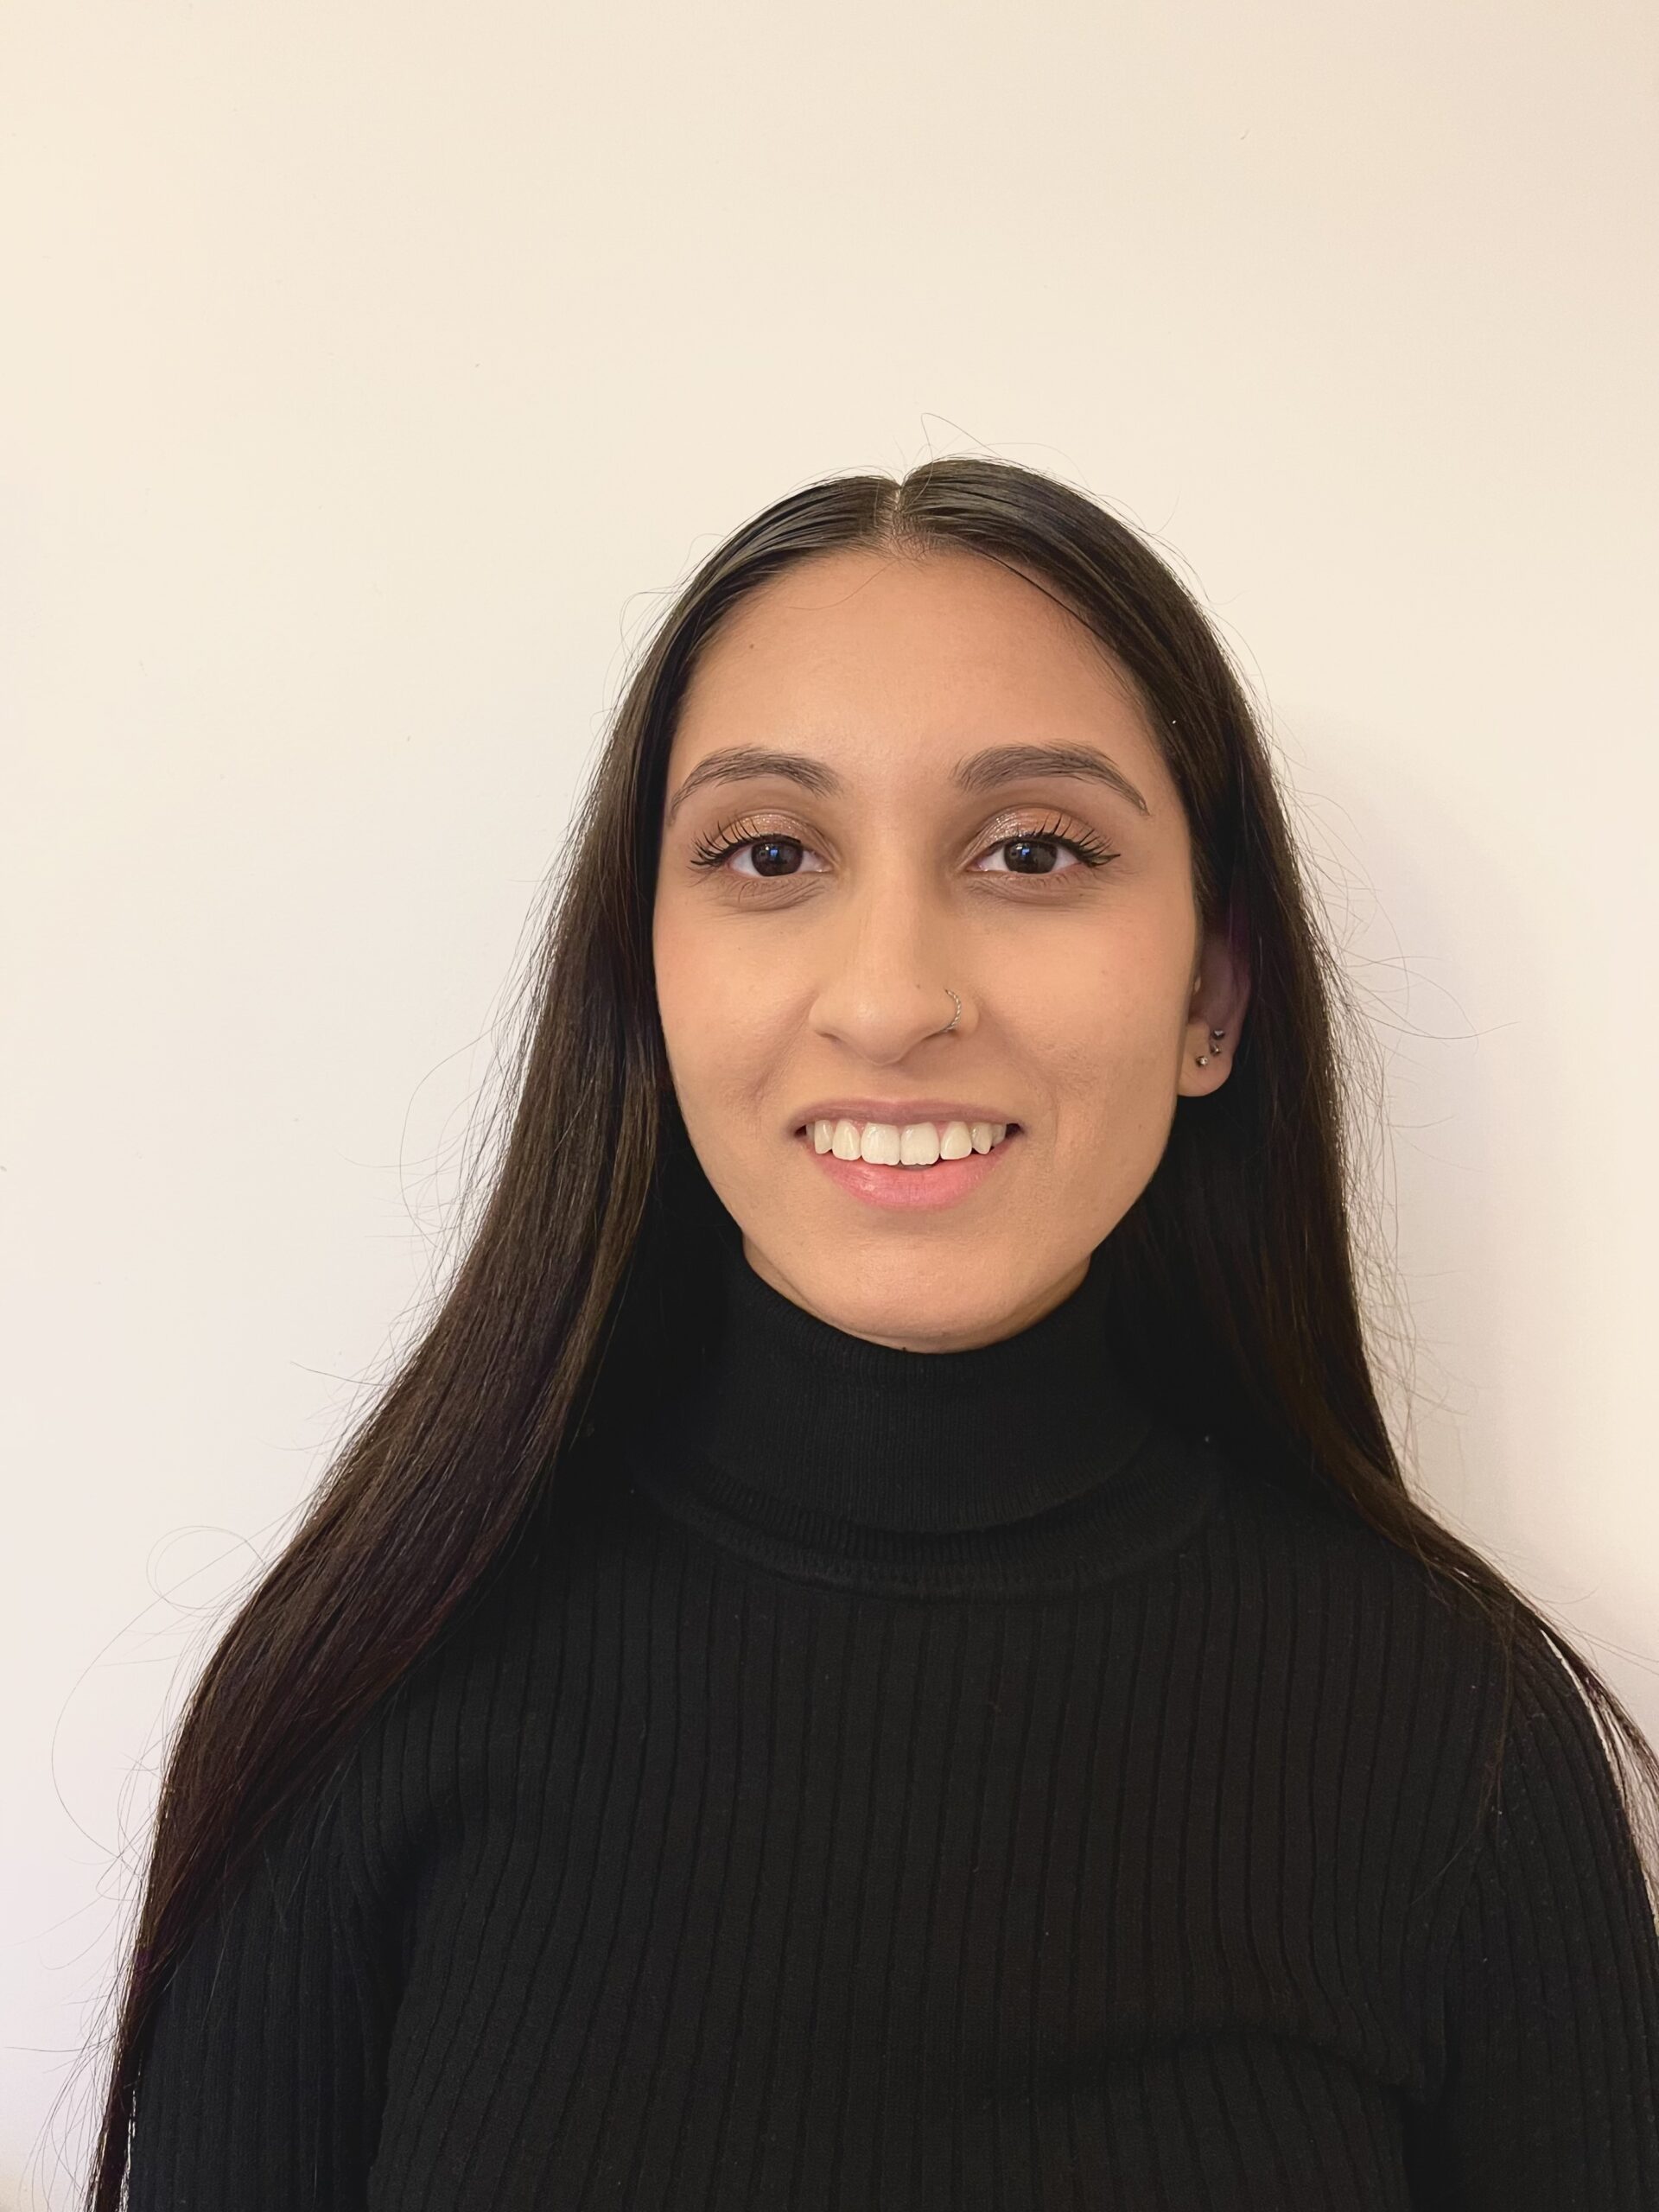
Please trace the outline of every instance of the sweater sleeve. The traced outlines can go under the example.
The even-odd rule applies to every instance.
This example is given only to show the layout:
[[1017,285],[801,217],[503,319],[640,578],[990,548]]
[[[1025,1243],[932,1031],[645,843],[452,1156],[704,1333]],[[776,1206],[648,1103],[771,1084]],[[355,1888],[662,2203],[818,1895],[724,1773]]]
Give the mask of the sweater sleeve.
[[363,2206],[377,2138],[396,1987],[395,1946],[352,1873],[335,1799],[333,1810],[308,1806],[273,1831],[248,1877],[194,1931],[163,1990],[140,2063],[129,2158],[128,2212],[343,2212]]
[[1533,1666],[1522,1658],[1498,1790],[1462,1901],[1445,1985],[1448,2069],[1439,2113],[1442,2196],[1433,2201],[1467,2212],[1655,2212],[1659,2206],[1659,1938],[1627,1811],[1590,1709],[1564,1665]]

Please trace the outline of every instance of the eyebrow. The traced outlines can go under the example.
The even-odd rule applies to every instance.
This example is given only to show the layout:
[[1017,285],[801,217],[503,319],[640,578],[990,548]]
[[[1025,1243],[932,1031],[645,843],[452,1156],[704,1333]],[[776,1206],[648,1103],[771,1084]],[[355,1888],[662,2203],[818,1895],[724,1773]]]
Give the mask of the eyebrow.
[[[1077,778],[1102,783],[1134,804],[1143,816],[1151,814],[1145,797],[1109,757],[1091,747],[1069,745],[1005,744],[985,748],[957,762],[950,778],[957,789],[969,794],[992,791],[1017,779],[1046,777]],[[688,773],[671,802],[665,824],[671,828],[680,809],[695,792],[710,785],[772,776],[793,782],[817,796],[837,796],[845,792],[844,779],[826,763],[809,755],[753,746],[725,747],[706,757]]]

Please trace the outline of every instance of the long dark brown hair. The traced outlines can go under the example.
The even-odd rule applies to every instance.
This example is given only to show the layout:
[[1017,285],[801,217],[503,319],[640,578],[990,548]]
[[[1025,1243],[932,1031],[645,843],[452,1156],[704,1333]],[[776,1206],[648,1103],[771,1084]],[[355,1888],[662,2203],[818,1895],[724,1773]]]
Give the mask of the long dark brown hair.
[[622,1370],[624,1339],[664,1329],[677,1231],[708,1198],[670,1084],[652,981],[652,925],[665,772],[678,705],[694,659],[728,609],[789,564],[833,549],[869,546],[899,558],[955,549],[1001,563],[1066,606],[1129,673],[1186,810],[1201,920],[1227,929],[1252,987],[1230,1079],[1208,1097],[1182,1100],[1155,1175],[1107,1242],[1116,1329],[1138,1374],[1189,1418],[1194,1374],[1208,1393],[1201,1414],[1230,1449],[1286,1481],[1332,1491],[1491,1618],[1509,1673],[1520,1645],[1564,1660],[1617,1749],[1625,1794],[1659,1801],[1659,1758],[1610,1687],[1522,1592],[1411,1496],[1385,1423],[1363,1330],[1355,1218],[1369,1204],[1354,1133],[1352,1070],[1368,1065],[1363,1024],[1326,938],[1248,694],[1197,601],[1147,541],[1087,495],[1049,474],[988,458],[938,458],[904,476],[835,475],[779,499],[703,559],[641,652],[554,876],[549,923],[531,971],[505,1135],[465,1250],[419,1339],[339,1452],[293,1537],[240,1607],[193,1690],[166,1761],[149,1861],[119,2001],[88,2212],[119,2205],[148,2027],[181,1946],[249,1862],[257,1839],[336,1762],[368,1714],[486,1586],[571,1454],[603,1427],[607,1379]]

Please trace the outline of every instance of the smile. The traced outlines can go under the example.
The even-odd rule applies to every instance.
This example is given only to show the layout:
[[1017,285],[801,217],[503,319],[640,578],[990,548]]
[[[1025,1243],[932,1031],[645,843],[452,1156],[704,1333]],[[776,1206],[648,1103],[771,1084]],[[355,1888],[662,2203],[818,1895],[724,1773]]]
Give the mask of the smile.
[[845,1194],[863,1203],[891,1210],[922,1211],[948,1207],[969,1200],[1023,1147],[1024,1136],[1019,1124],[911,1124],[818,1122],[797,1131],[796,1141],[814,1166]]
[[966,1159],[971,1154],[987,1154],[1003,1141],[1015,1123],[953,1121],[946,1122],[920,1122],[899,1124],[841,1119],[817,1119],[804,1128],[818,1154],[833,1154],[837,1159],[909,1167],[929,1167],[942,1160]]

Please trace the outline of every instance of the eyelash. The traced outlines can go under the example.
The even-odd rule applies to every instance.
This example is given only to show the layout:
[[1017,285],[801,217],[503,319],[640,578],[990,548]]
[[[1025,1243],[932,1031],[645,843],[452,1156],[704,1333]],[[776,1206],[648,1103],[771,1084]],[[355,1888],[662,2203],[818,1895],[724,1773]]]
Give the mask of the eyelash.
[[[1072,851],[1087,869],[1097,868],[1121,856],[1119,853],[1086,835],[1062,835],[1058,822],[1038,830],[1022,830],[996,839],[983,850],[988,852],[1012,842],[1054,843]],[[757,830],[741,821],[714,840],[700,839],[693,852],[693,866],[709,871],[720,867],[731,854],[753,843],[772,841],[800,843],[806,850],[805,842],[782,831]],[[1041,881],[1044,876],[1014,876],[1014,880]],[[756,881],[776,882],[798,879],[776,877]],[[1058,871],[1062,875],[1077,871]]]

